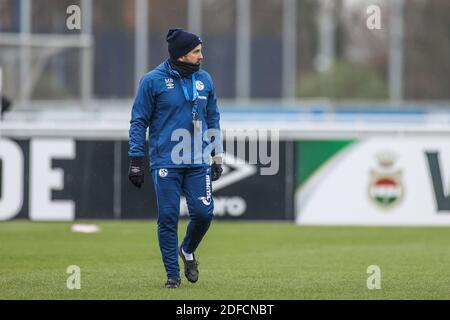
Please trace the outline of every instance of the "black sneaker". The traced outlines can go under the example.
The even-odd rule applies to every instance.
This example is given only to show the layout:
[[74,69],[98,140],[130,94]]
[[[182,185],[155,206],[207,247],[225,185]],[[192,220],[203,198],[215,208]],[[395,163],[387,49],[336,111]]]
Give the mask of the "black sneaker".
[[168,278],[166,283],[165,284],[165,288],[179,288],[179,287],[181,283],[181,279],[173,278]]
[[179,254],[184,264],[184,272],[186,277],[189,282],[193,283],[197,282],[199,274],[198,267],[198,263],[195,258],[195,256],[193,253],[194,260],[187,260],[182,252],[182,250],[181,245],[179,249]]

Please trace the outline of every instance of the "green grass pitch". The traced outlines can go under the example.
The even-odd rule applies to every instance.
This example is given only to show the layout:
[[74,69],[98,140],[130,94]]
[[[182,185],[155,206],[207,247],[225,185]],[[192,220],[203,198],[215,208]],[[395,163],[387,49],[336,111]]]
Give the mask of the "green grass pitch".
[[[165,289],[162,284],[166,281],[157,241],[156,224],[155,220],[139,221],[89,221],[84,223],[96,223],[102,231],[95,234],[72,233],[70,229],[71,223],[47,223],[16,220],[0,223],[0,299],[211,299],[215,300],[254,299],[450,299],[450,228],[350,227],[302,227],[286,222],[234,222],[214,221],[207,235],[196,253],[199,261],[200,277],[196,284],[191,284],[182,276],[182,286],[178,289]],[[69,290],[66,286],[68,275],[65,270],[71,265],[78,265],[81,270],[81,289]],[[368,290],[367,285],[367,267],[375,264],[381,268],[381,289]],[[179,226],[180,239],[184,234],[187,221],[182,220]]]

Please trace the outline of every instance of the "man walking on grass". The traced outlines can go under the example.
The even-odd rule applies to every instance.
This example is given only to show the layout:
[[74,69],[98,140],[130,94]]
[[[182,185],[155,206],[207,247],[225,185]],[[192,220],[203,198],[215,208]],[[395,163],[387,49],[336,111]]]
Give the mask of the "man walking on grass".
[[[199,276],[198,263],[194,253],[208,230],[213,216],[214,204],[212,194],[212,182],[220,178],[222,171],[222,159],[223,149],[220,132],[220,118],[214,84],[210,75],[201,69],[202,53],[202,40],[197,36],[182,29],[169,29],[167,36],[169,58],[153,70],[142,77],[132,108],[129,135],[129,151],[130,163],[128,175],[133,185],[140,188],[144,181],[144,155],[147,127],[149,131],[149,157],[150,169],[156,194],[158,213],[158,240],[167,277],[166,288],[178,288],[181,282],[178,256],[182,258],[186,279],[193,283],[197,282]],[[190,219],[183,242],[178,247],[178,223],[180,211],[180,201],[181,191],[186,196]]]

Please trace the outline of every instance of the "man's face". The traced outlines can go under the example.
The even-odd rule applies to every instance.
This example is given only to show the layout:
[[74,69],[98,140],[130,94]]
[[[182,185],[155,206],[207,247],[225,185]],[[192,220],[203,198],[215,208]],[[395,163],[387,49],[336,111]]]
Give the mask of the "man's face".
[[180,61],[189,63],[194,64],[200,64],[203,59],[202,50],[202,45],[200,44],[197,46],[187,54],[186,55],[179,58],[177,59]]

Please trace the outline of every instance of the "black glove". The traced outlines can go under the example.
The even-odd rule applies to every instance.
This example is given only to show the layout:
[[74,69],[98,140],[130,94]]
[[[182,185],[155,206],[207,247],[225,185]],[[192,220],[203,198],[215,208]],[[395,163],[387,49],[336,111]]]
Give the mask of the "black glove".
[[144,182],[144,158],[142,157],[130,157],[130,163],[128,175],[129,179],[133,185],[139,188],[141,188],[141,186]]
[[211,166],[211,169],[212,181],[215,181],[219,179],[220,178],[223,171],[222,166],[221,164],[218,164],[214,162],[213,163]]

